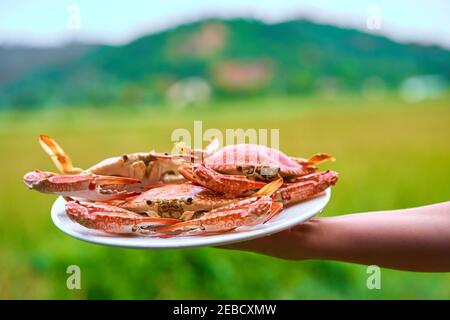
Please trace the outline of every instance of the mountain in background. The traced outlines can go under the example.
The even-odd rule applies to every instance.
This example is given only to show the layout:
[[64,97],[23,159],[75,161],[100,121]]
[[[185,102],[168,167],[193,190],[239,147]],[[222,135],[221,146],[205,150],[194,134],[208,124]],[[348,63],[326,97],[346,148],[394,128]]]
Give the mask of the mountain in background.
[[40,48],[16,46],[0,46],[0,87],[4,86],[17,80],[28,73],[51,66],[60,66],[78,58],[94,47],[93,45],[72,43],[61,47],[47,48]]
[[[293,95],[328,91],[360,91],[367,85],[383,86],[388,89],[397,89],[407,79],[415,76],[434,75],[447,84],[450,79],[450,51],[438,47],[397,43],[387,38],[364,33],[351,29],[346,29],[299,20],[273,24],[267,24],[254,20],[235,19],[231,20],[208,20],[184,25],[162,32],[143,37],[123,46],[105,46],[81,47],[77,50],[49,49],[44,62],[31,63],[32,56],[25,55],[5,65],[13,69],[0,82],[0,106],[25,107],[51,105],[89,105],[155,103],[167,98],[175,101],[182,99],[203,99],[255,95]],[[0,62],[6,53],[0,50]],[[4,60],[0,67],[2,74],[5,67]]]

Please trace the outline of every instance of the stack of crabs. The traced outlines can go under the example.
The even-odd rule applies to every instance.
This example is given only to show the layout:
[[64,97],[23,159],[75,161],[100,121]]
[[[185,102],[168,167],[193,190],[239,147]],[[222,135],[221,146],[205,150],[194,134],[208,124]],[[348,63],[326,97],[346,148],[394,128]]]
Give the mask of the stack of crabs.
[[120,157],[108,158],[85,170],[73,167],[71,160],[59,145],[50,137],[41,134],[39,141],[42,147],[50,156],[61,173],[45,172],[37,170],[27,173],[24,177],[24,182],[30,189],[64,196],[67,215],[74,221],[86,227],[112,233],[163,236],[186,235],[202,235],[229,231],[239,227],[265,223],[286,207],[317,196],[337,182],[338,174],[333,171],[318,172],[317,164],[335,160],[327,154],[316,154],[309,159],[289,157],[277,150],[258,145],[240,144],[219,148],[216,140],[204,150],[193,150],[179,145],[177,155],[153,152],[125,154]]

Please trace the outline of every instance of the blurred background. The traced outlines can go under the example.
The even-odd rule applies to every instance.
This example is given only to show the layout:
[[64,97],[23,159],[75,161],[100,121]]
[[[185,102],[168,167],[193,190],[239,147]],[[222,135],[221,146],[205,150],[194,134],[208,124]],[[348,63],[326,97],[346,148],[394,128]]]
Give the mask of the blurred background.
[[[37,143],[38,133],[46,133],[56,138],[71,156],[76,166],[86,168],[107,157],[138,151],[168,151],[172,149],[171,132],[177,128],[193,129],[193,120],[203,120],[203,128],[280,129],[280,148],[287,154],[306,157],[316,152],[328,152],[339,160],[322,168],[340,171],[341,178],[323,215],[327,216],[374,210],[405,208],[449,200],[450,74],[450,4],[446,1],[281,1],[230,0],[225,3],[209,1],[64,1],[2,1],[0,5],[0,137],[2,180],[0,187],[0,298],[7,299],[111,299],[225,299],[254,298],[303,299],[307,298],[408,299],[450,299],[450,277],[448,273],[434,274],[404,272],[382,269],[382,290],[367,290],[366,266],[324,261],[289,262],[251,254],[209,248],[151,251],[110,248],[81,242],[63,234],[50,221],[50,208],[56,197],[28,191],[21,181],[24,173],[33,169],[56,170]],[[81,270],[81,290],[67,290],[66,267],[77,264]]]

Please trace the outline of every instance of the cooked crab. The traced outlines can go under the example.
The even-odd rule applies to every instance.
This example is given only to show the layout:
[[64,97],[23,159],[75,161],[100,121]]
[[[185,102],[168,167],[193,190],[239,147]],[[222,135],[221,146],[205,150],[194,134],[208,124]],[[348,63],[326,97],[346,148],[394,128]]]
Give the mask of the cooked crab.
[[243,144],[239,144],[225,147],[213,153],[203,157],[203,163],[187,164],[182,164],[178,169],[181,175],[183,175],[186,179],[215,191],[228,195],[237,196],[245,196],[264,186],[266,182],[271,181],[280,176],[287,181],[294,181],[298,177],[315,172],[319,163],[326,161],[334,161],[334,158],[324,153],[314,155],[308,160],[297,158],[290,158],[283,153],[275,149],[259,145]]
[[[157,215],[150,217],[138,214],[137,212],[149,214],[154,209],[160,209],[160,205],[167,205],[167,201],[172,202],[180,199],[179,195],[171,192],[180,190],[177,185],[166,186],[171,190],[166,189],[162,194],[166,194],[168,198],[164,199],[158,199],[152,198],[149,203],[148,197],[135,198],[122,203],[117,201],[108,203],[79,201],[69,200],[66,204],[66,212],[73,221],[77,222],[86,227],[114,233],[131,233],[144,234],[155,233],[155,228],[164,225],[173,224],[182,220],[170,218],[162,218]],[[208,209],[209,212],[214,212],[216,207],[221,206],[225,208],[227,203],[232,203],[232,200],[225,202],[216,195],[210,195],[212,198],[204,198],[206,195],[201,193],[208,190],[199,190],[189,187],[184,190],[185,194],[191,191],[192,200],[184,199],[182,200],[191,203],[186,205],[196,206],[202,208],[201,213]],[[237,204],[250,199],[258,199],[270,195],[280,187],[282,183],[281,179],[272,182],[262,189],[255,196],[248,199],[234,199],[233,202]],[[176,207],[167,207],[162,214],[178,213],[185,208],[178,206]],[[248,209],[248,214],[262,214],[258,211],[252,211],[259,208],[253,208]],[[149,194],[160,188],[148,191]],[[190,218],[195,212],[190,211]],[[281,202],[278,207],[282,206]]]
[[[228,196],[247,196],[262,187],[268,182],[280,176],[288,181],[305,174],[313,172],[317,169],[316,164],[329,160],[335,160],[331,156],[324,154],[317,154],[308,160],[287,157],[284,153],[274,149],[256,145],[241,144],[225,147],[216,151],[218,147],[217,140],[213,140],[205,150],[189,150],[184,147],[179,148],[183,152],[179,155],[171,155],[152,152],[148,153],[135,153],[106,159],[84,171],[78,168],[74,168],[71,160],[60,146],[51,138],[45,135],[41,135],[39,141],[43,148],[51,157],[58,169],[64,174],[74,176],[70,178],[66,177],[54,178],[47,182],[35,183],[36,177],[43,178],[52,174],[39,175],[39,171],[26,174],[24,180],[27,186],[42,192],[46,192],[46,188],[40,185],[47,186],[50,182],[57,181],[51,189],[53,193],[59,186],[66,194],[70,195],[70,185],[63,185],[65,181],[69,181],[71,185],[83,186],[86,179],[86,174],[94,174],[99,181],[102,176],[114,176],[137,179],[139,182],[127,180],[122,180],[121,186],[104,184],[95,188],[88,184],[91,188],[83,191],[77,188],[72,196],[76,197],[82,195],[84,199],[95,200],[119,197],[124,194],[144,191],[141,186],[183,182],[183,177],[191,181]],[[204,164],[191,166],[189,162],[200,159],[204,159]]]
[[[308,160],[297,158],[291,158],[276,150],[262,146],[242,144],[223,148],[215,152],[214,142],[205,150],[193,150],[176,156],[151,152],[130,154],[105,160],[84,171],[73,167],[71,160],[57,143],[47,136],[41,135],[40,143],[53,160],[62,174],[38,171],[29,172],[23,178],[28,187],[43,192],[66,196],[66,212],[71,219],[87,227],[115,233],[150,234],[154,235],[195,234],[226,231],[242,226],[269,220],[286,206],[314,197],[336,183],[338,176],[336,172],[316,172],[318,163],[335,159],[325,154],[317,154]],[[78,198],[101,202],[76,201],[72,198]],[[202,159],[203,163],[191,163]]]
[[120,157],[108,158],[85,170],[74,167],[70,158],[58,144],[51,138],[45,135],[40,135],[39,141],[44,150],[49,154],[61,174],[36,170],[25,174],[24,181],[29,188],[46,193],[52,193],[95,201],[113,199],[131,195],[145,191],[143,186],[182,182],[183,178],[178,172],[178,166],[185,161],[182,157],[175,157],[156,152],[124,154]]
[[[226,198],[206,188],[188,183],[177,185],[169,185],[152,189],[140,195],[123,200],[117,200],[100,203],[69,201],[66,206],[67,214],[74,220],[85,226],[109,232],[123,232],[143,234],[173,234],[181,233],[196,234],[215,231],[226,231],[239,226],[262,222],[262,216],[267,221],[281,210],[283,206],[288,206],[311,198],[319,194],[336,183],[338,176],[336,172],[329,171],[316,173],[300,178],[295,182],[283,183],[281,179],[276,180],[268,184],[251,197]],[[157,219],[177,218],[176,223],[170,223],[174,228],[155,229],[155,224],[168,222],[164,220]],[[137,221],[138,216],[143,218],[150,217],[152,223],[134,224],[134,228],[130,227],[130,221]],[[268,195],[272,204],[264,210],[258,205],[264,203],[268,206]],[[116,211],[119,216],[117,220],[112,219]],[[131,219],[123,220],[124,215]],[[123,221],[124,227],[119,226]],[[111,222],[114,226],[106,225]]]
[[268,194],[266,191],[272,189],[270,186],[278,181],[276,180],[268,184],[257,193],[258,196],[245,199],[208,212],[199,218],[187,221],[177,223],[155,230],[160,234],[172,234],[195,235],[216,232],[222,232],[229,231],[241,226],[247,226],[269,221],[275,215],[280,212],[283,208],[317,196],[337,182],[338,178],[338,173],[331,171],[315,173],[300,178],[296,181],[283,184],[279,189]]
[[107,203],[138,213],[153,217],[163,217],[174,218],[184,220],[188,220],[201,215],[205,212],[236,202],[243,198],[227,198],[218,193],[201,186],[186,182],[187,183],[167,185],[161,187],[153,188],[139,195],[122,200],[112,201]]
[[[328,161],[335,161],[335,158],[325,153],[318,153],[314,155],[309,159],[290,157],[278,150],[261,145],[249,144],[237,144],[223,147],[214,152],[208,151],[201,155],[201,160],[195,163],[203,163],[210,168],[218,172],[223,174],[244,176],[251,180],[266,181],[270,181],[280,176],[287,180],[306,174],[315,172],[317,169],[317,164]],[[192,154],[189,149],[181,146],[180,150],[182,154]],[[195,158],[199,160],[198,149],[195,154]]]
[[177,167],[183,162],[183,157],[176,157],[172,156],[167,153],[147,152],[142,152],[126,154],[118,157],[114,157],[105,159],[85,170],[73,167],[71,159],[57,143],[51,137],[41,134],[39,140],[42,147],[51,158],[61,173],[66,174],[71,174],[92,173],[98,175],[117,176],[137,179],[146,185],[152,185],[182,180],[182,178],[178,173]]
[[200,218],[178,223],[172,224],[168,226],[157,229],[153,232],[160,234],[176,235],[180,234],[187,235],[199,235],[211,233],[227,232],[242,226],[249,226],[268,221],[272,217],[281,211],[283,207],[282,203],[273,201],[271,197],[266,195],[249,198],[209,212]]

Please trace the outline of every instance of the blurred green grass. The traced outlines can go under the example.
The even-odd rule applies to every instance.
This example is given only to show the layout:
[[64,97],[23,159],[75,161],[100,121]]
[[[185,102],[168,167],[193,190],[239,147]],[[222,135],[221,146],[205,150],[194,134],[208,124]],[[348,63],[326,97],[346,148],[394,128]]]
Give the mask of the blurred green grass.
[[[55,197],[30,191],[22,183],[23,174],[31,169],[56,170],[37,143],[38,134],[44,132],[55,137],[71,156],[76,165],[85,168],[106,157],[128,152],[152,150],[169,151],[171,147],[170,134],[176,128],[193,129],[193,120],[203,120],[203,128],[280,128],[280,148],[290,155],[307,156],[315,152],[332,153],[339,161],[322,166],[339,171],[342,176],[323,215],[336,215],[364,211],[411,207],[449,200],[450,152],[450,110],[448,97],[410,105],[393,98],[381,101],[367,101],[352,97],[340,97],[333,100],[315,97],[300,99],[277,98],[217,103],[204,108],[169,110],[162,107],[150,109],[144,107],[92,109],[47,109],[37,112],[0,113],[1,158],[0,212],[0,298],[63,299],[83,298],[96,299],[201,299],[278,298],[282,299],[327,298],[390,299],[450,299],[450,274],[413,273],[382,269],[382,290],[367,290],[366,285],[366,266],[320,261],[291,262],[252,254],[210,248],[149,251],[112,248],[85,243],[71,238],[56,229],[51,222],[49,212]],[[81,266],[82,290],[66,289],[66,267],[73,264]]]

